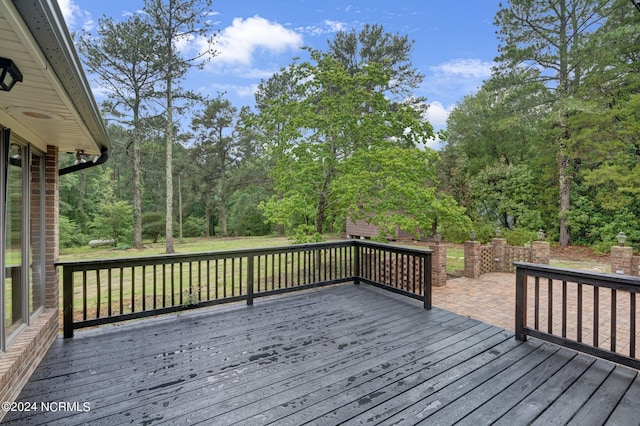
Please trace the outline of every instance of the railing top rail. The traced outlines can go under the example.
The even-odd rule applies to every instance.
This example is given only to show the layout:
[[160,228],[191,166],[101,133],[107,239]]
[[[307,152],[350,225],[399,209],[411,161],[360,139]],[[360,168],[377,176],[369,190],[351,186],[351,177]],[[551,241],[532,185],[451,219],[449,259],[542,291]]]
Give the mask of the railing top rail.
[[256,256],[281,253],[291,253],[329,248],[361,246],[393,251],[406,254],[416,254],[420,255],[431,254],[431,250],[359,240],[339,240],[327,242],[290,245],[286,246],[257,248],[192,253],[164,254],[150,256],[124,257],[118,258],[55,262],[56,266],[70,267],[77,271],[93,269],[100,269],[137,266],[142,265],[156,265],[205,260],[211,260],[238,257]]
[[408,254],[424,255],[433,253],[433,250],[419,247],[413,247],[391,244],[384,243],[374,242],[367,240],[350,240],[354,246],[359,246],[377,248],[384,250],[388,250]]
[[533,275],[541,277],[580,283],[603,287],[619,289],[634,292],[640,292],[640,277],[624,275],[577,270],[530,263],[526,262],[514,262],[514,267],[528,275]]

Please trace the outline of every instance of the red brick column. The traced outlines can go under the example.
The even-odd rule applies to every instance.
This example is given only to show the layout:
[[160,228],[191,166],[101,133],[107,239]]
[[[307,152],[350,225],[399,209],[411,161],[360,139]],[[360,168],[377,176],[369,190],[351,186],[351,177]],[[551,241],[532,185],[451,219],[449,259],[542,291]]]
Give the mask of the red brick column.
[[481,266],[480,249],[481,243],[477,241],[466,241],[464,244],[464,276],[468,278],[476,278],[480,276],[481,272]]
[[549,265],[550,261],[550,244],[545,241],[532,241],[532,248],[531,261],[532,263]]
[[491,241],[493,248],[495,263],[494,271],[499,272],[509,272],[509,266],[506,261],[506,239],[500,238],[493,238]]
[[446,247],[440,245],[436,245],[429,248],[433,251],[432,256],[432,286],[444,286],[446,283],[447,272],[446,271]]
[[617,274],[631,275],[632,273],[633,250],[632,247],[614,246],[611,249],[611,255],[610,259],[611,265],[611,272]]
[[59,275],[54,263],[58,261],[59,257],[59,196],[58,155],[58,148],[53,146],[48,146],[45,162],[45,307],[58,310],[59,306]]

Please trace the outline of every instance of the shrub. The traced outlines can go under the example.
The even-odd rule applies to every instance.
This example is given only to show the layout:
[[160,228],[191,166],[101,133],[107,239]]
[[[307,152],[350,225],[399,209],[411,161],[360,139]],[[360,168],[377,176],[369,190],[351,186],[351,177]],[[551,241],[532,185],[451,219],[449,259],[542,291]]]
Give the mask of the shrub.
[[147,212],[142,215],[142,229],[144,238],[151,239],[155,244],[160,237],[164,234],[165,230],[165,214],[161,212]]
[[520,228],[516,228],[512,230],[506,230],[503,235],[509,245],[516,246],[522,246],[533,241],[537,240],[537,232],[532,231]]
[[204,236],[205,226],[205,219],[200,217],[192,216],[188,216],[183,222],[183,235],[186,237],[200,237]]
[[63,215],[59,215],[59,246],[62,248],[67,248],[81,246],[87,244],[90,238],[81,233],[77,232],[77,227],[76,223]]
[[322,235],[316,232],[314,225],[300,225],[296,228],[292,244],[300,244],[320,242],[323,241]]

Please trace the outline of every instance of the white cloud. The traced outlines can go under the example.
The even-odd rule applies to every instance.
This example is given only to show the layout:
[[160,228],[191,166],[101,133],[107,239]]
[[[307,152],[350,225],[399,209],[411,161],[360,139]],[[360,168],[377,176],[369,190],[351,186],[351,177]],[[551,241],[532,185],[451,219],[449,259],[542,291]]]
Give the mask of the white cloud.
[[482,61],[478,59],[456,59],[449,62],[441,64],[430,68],[437,75],[468,78],[478,80],[482,80],[491,76],[491,68],[493,63]]
[[258,84],[254,84],[240,85],[231,84],[213,83],[206,87],[198,89],[198,93],[211,94],[220,92],[225,93],[241,98],[253,98],[258,89]]
[[80,9],[77,5],[74,4],[72,0],[58,0],[58,4],[60,8],[64,18],[68,26],[71,26],[75,24],[75,14],[79,13]]
[[[428,68],[425,73],[425,78],[421,87],[422,93],[426,93],[429,100],[437,100],[442,104],[453,104],[462,100],[464,96],[475,93],[481,86],[491,75],[491,70],[493,63],[480,60],[481,59],[454,59],[454,60],[434,66]],[[436,105],[434,109],[438,108]]]
[[214,59],[215,63],[251,65],[256,51],[260,49],[275,53],[280,53],[284,51],[298,49],[302,44],[302,36],[294,31],[288,29],[279,24],[271,22],[257,15],[246,19],[234,18],[231,26],[224,29],[216,39],[215,49],[219,52]]
[[322,24],[318,25],[299,27],[296,30],[304,34],[311,36],[319,36],[327,34],[333,34],[344,30],[348,26],[343,22],[336,21],[325,19]]
[[439,150],[441,149],[443,145],[443,141],[440,139],[438,135],[435,136],[435,137],[428,140],[426,144],[426,146],[430,148],[435,150]]
[[448,117],[452,110],[453,110],[454,106],[445,107],[443,104],[437,101],[435,101],[430,103],[426,113],[427,119],[434,127],[438,128],[446,126],[447,121]]
[[[71,29],[75,29],[79,26],[86,30],[94,29],[95,23],[90,13],[82,10],[79,6],[75,4],[73,0],[58,0],[58,4],[60,8],[67,25]],[[77,24],[79,20],[81,23]]]

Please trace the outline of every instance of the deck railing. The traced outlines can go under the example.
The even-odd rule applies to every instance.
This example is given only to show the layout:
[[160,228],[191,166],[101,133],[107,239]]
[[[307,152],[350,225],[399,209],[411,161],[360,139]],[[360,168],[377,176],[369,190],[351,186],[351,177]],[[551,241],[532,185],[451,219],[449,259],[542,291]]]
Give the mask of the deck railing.
[[355,240],[333,242],[258,249],[225,251],[191,254],[183,254],[57,263],[62,267],[63,283],[63,329],[65,338],[72,337],[75,329],[140,318],[219,304],[246,300],[250,306],[255,298],[344,282],[367,283],[422,300],[425,308],[431,308],[431,251]]
[[555,343],[635,368],[640,370],[640,363],[636,346],[637,319],[638,315],[636,296],[640,291],[640,277],[579,271],[521,262],[516,263],[516,338],[525,341],[528,335]]

